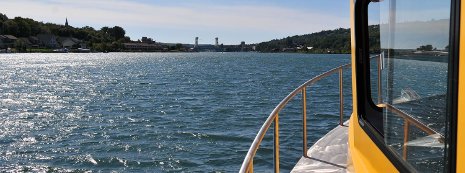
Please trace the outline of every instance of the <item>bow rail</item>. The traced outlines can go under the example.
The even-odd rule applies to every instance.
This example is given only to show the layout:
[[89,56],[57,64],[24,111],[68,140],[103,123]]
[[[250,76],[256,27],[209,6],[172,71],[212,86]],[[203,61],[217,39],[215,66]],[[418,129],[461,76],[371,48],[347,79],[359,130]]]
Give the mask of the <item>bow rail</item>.
[[351,66],[351,64],[349,63],[332,69],[309,80],[297,88],[293,91],[280,102],[274,109],[264,123],[255,138],[244,160],[239,173],[253,172],[253,159],[266,133],[271,126],[274,121],[274,168],[275,172],[279,172],[279,113],[287,104],[291,100],[298,94],[301,93],[302,95],[302,109],[303,121],[302,125],[303,131],[303,156],[307,156],[307,135],[306,114],[307,110],[306,105],[306,88],[314,84],[318,81],[331,75],[335,73],[339,73],[340,110],[339,117],[339,125],[343,125],[343,110],[344,106],[343,97],[343,69]]
[[[260,129],[246,155],[239,172],[242,173],[253,173],[253,159],[266,133],[274,122],[274,172],[279,173],[279,167],[280,163],[279,156],[279,113],[288,103],[291,100],[300,93],[302,94],[302,124],[303,136],[302,147],[303,151],[302,155],[308,158],[307,151],[307,106],[306,102],[307,98],[307,88],[311,86],[320,80],[338,72],[339,74],[339,96],[340,100],[339,117],[339,125],[343,126],[343,110],[344,106],[343,95],[343,72],[344,68],[350,68],[351,62],[332,69],[317,76],[307,81],[301,85],[284,98],[272,111]],[[382,55],[376,55],[369,58],[372,59],[377,58],[377,72],[378,78],[377,82],[378,88],[378,106],[391,112],[404,119],[404,129],[403,159],[407,159],[407,148],[409,125],[412,125],[427,133],[428,135],[437,134],[439,135],[438,141],[443,143],[444,139],[444,136],[416,119],[412,116],[388,104],[383,104],[381,89],[381,71]]]

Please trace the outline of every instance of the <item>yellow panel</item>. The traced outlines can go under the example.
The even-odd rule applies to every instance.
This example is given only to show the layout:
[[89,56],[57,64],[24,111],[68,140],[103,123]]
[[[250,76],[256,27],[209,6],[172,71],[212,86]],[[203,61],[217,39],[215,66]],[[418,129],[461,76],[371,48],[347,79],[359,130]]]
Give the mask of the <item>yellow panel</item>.
[[349,148],[351,156],[351,160],[353,164],[355,172],[360,173],[367,173],[386,172],[393,173],[398,172],[394,166],[387,158],[371,139],[364,131],[359,125],[357,121],[358,117],[356,114],[353,114],[350,120],[349,133]]
[[[465,172],[465,115],[465,20],[461,20],[460,23],[460,40],[459,63],[459,77],[458,106],[457,139],[457,159],[456,164],[457,162],[456,172]],[[461,3],[461,8],[460,18],[465,19],[465,3]]]
[[[355,67],[355,54],[354,25],[354,0],[351,0],[351,29],[352,61],[352,71],[353,109],[353,114],[350,120],[349,137],[349,151],[351,155],[351,161],[353,164],[355,172],[398,172],[390,162],[373,142],[360,126],[358,122],[357,109],[357,101]],[[458,109],[457,144],[457,162],[456,172],[465,172],[465,147],[465,20],[460,20],[460,26],[464,26],[460,28],[460,50],[464,50],[459,52],[459,78]],[[465,3],[461,3],[461,19],[465,19]]]
[[393,165],[376,145],[364,131],[360,126],[358,122],[357,109],[357,101],[355,67],[355,44],[354,17],[354,0],[350,0],[351,16],[351,27],[352,63],[352,76],[353,109],[353,113],[350,120],[349,131],[349,150],[351,162],[356,173],[360,173],[391,172],[398,172],[396,168]]

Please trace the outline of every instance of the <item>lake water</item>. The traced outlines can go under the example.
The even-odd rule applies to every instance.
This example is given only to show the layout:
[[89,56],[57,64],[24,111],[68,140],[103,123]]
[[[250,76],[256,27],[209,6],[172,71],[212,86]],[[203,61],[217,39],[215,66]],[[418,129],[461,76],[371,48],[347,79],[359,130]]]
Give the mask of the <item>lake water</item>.
[[[110,53],[106,54],[0,54],[0,171],[18,171],[83,172],[87,171],[118,172],[237,172],[249,147],[262,124],[274,107],[291,91],[314,76],[337,66],[350,62],[350,55],[274,54],[248,53]],[[337,125],[339,106],[337,73],[310,88],[308,106],[309,146],[319,138]],[[280,114],[281,140],[281,171],[289,171],[301,156],[301,101],[297,98]],[[255,160],[255,168],[260,172],[273,169],[272,139],[271,134],[266,136]],[[349,116],[351,107],[350,73],[347,69],[344,74],[346,106],[345,115]]]

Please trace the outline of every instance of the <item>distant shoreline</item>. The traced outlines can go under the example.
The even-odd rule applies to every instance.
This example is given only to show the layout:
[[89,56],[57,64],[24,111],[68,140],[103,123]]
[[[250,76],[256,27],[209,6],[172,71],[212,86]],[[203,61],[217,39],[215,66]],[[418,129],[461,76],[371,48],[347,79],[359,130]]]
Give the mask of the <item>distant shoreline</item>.
[[330,54],[338,55],[343,54],[350,55],[350,53],[316,53],[296,52],[252,52],[254,51],[246,52],[194,52],[174,51],[159,52],[149,51],[144,51],[146,52],[140,51],[133,51],[109,52],[64,52],[44,51],[41,52],[37,51],[32,51],[30,52],[0,52],[0,55],[7,54],[69,54],[67,53],[74,54],[92,54],[111,53],[251,53],[270,54],[306,54],[325,55],[332,55]]

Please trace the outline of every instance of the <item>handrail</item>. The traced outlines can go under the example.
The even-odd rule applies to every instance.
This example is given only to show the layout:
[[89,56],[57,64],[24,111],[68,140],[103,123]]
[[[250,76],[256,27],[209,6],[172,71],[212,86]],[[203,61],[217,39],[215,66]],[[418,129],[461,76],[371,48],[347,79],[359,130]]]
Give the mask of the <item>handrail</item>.
[[429,135],[433,135],[437,134],[439,136],[438,140],[440,143],[444,143],[445,139],[445,138],[442,134],[431,128],[426,125],[413,117],[413,116],[403,111],[398,109],[392,105],[386,103],[382,104],[377,105],[383,108],[394,113],[400,117],[403,118],[404,122],[404,128],[403,126],[404,134],[403,139],[402,154],[402,158],[407,161],[407,153],[408,151],[407,144],[409,137],[409,128],[410,124],[411,124],[418,128]]
[[239,173],[253,172],[253,159],[267,131],[270,127],[273,122],[275,126],[274,129],[274,166],[275,172],[279,172],[279,112],[286,106],[289,101],[295,97],[298,93],[302,93],[302,102],[303,108],[302,112],[303,116],[303,155],[307,156],[307,140],[306,119],[306,88],[314,84],[318,81],[334,73],[339,72],[340,98],[340,120],[339,125],[342,125],[343,117],[343,111],[342,82],[342,73],[344,68],[350,67],[351,63],[349,63],[332,69],[313,78],[301,85],[293,91],[280,102],[269,115],[265,122],[260,129],[255,138],[250,148],[247,153],[240,170]]
[[400,110],[393,106],[389,104],[381,104],[377,106],[385,108],[388,110],[396,114],[402,118],[407,122],[412,124],[417,127],[421,130],[429,135],[438,134],[440,137],[441,142],[444,142],[445,138],[444,136],[435,130],[429,127],[415,118],[409,114],[401,110]]
[[[343,109],[344,105],[343,98],[343,69],[348,67],[352,64],[348,63],[332,69],[317,76],[307,81],[294,90],[281,101],[272,111],[260,129],[246,155],[239,172],[244,173],[249,172],[253,173],[253,159],[266,133],[274,121],[274,168],[275,172],[279,172],[279,113],[287,104],[293,98],[300,93],[302,94],[302,115],[303,121],[302,125],[303,131],[303,156],[307,158],[307,125],[306,121],[307,119],[306,88],[314,84],[318,81],[339,71],[339,80],[340,110],[339,114],[340,118],[339,125],[343,126]],[[409,127],[411,124],[430,135],[435,134],[439,134],[439,142],[444,143],[444,136],[433,129],[427,126],[407,113],[400,110],[389,104],[383,103],[381,91],[381,72],[382,68],[380,64],[382,63],[382,55],[376,55],[369,58],[371,59],[377,58],[378,72],[377,71],[378,77],[378,106],[394,113],[404,119],[404,136],[403,155],[403,159],[407,160],[407,147]]]

